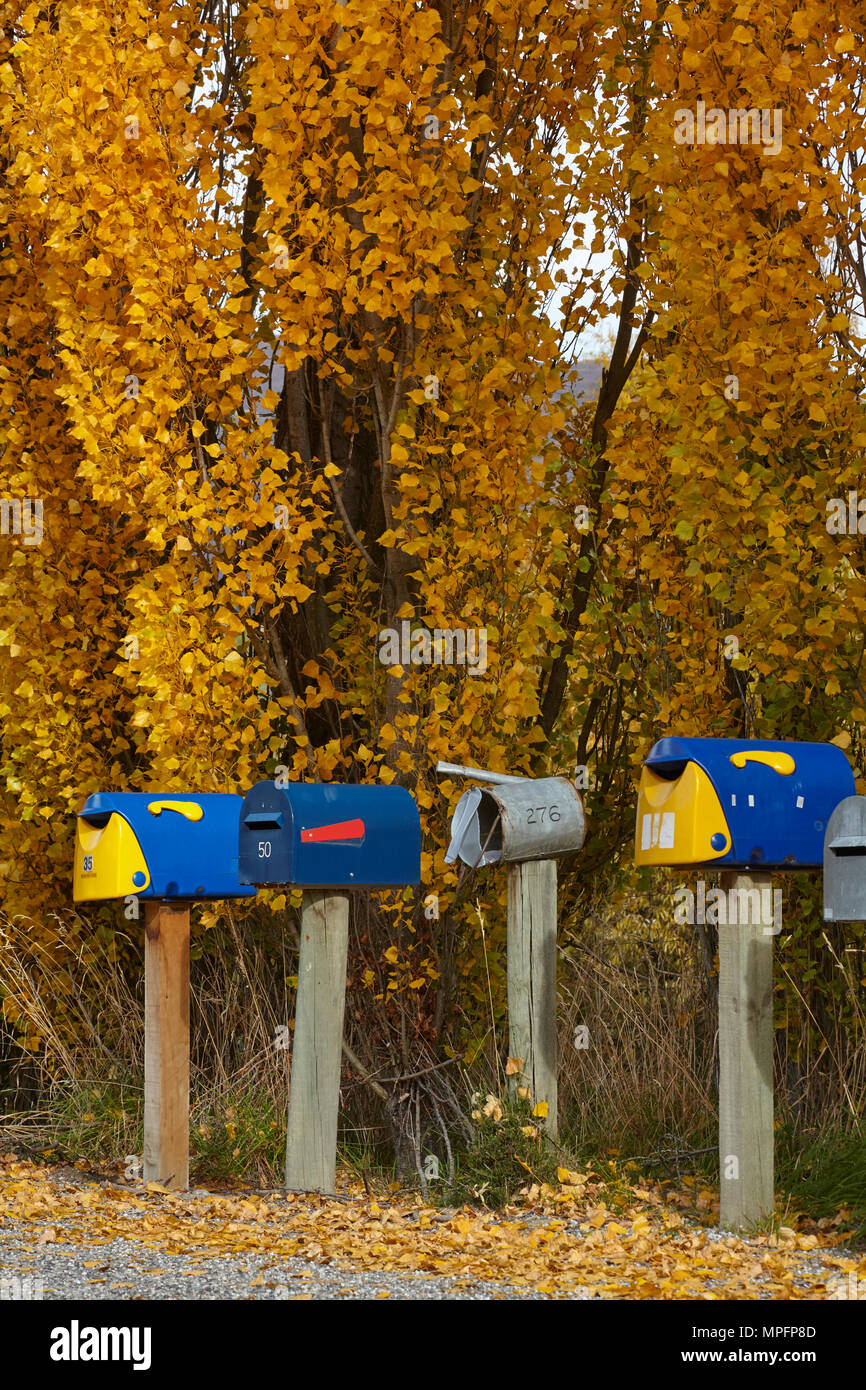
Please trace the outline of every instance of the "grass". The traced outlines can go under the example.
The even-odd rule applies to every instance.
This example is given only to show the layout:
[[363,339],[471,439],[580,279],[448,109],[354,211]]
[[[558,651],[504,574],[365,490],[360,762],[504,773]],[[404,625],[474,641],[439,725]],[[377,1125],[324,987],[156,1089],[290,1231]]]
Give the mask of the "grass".
[[857,1241],[866,1241],[866,1136],[865,1132],[831,1130],[805,1137],[789,1122],[777,1132],[776,1161],[776,1193],[785,1192],[794,1208],[818,1220],[830,1222],[841,1217]]
[[[718,1183],[715,1003],[711,975],[692,936],[673,932],[658,910],[637,895],[582,917],[579,931],[565,932],[560,954],[558,1027],[560,1147],[546,1143],[527,1104],[500,1096],[504,1056],[492,1049],[471,1066],[445,1067],[432,1044],[405,1068],[416,1080],[396,1087],[393,1096],[418,1088],[421,1133],[406,1132],[425,1162],[436,1158],[440,1173],[428,1181],[428,1199],[443,1204],[506,1205],[537,1184],[555,1183],[557,1166],[591,1169],[615,1187],[625,1173],[677,1183],[690,1176],[696,1189]],[[128,1158],[142,1153],[143,1043],[140,942],[130,937],[123,960],[97,955],[88,947],[64,948],[65,990],[56,991],[57,961],[36,935],[5,935],[0,917],[0,987],[39,1046],[24,1053],[7,1027],[0,1038],[0,1107],[0,1139],[30,1154],[125,1172]],[[255,924],[231,923],[231,931],[204,933],[192,959],[191,1181],[269,1187],[283,1183],[289,1053],[279,1041],[294,1011],[293,956],[262,937]],[[803,1056],[788,1090],[778,1085],[777,1211],[800,1213],[831,1223],[839,1216],[866,1240],[866,1142],[855,1119],[866,1069],[863,1036],[840,1017],[826,1022],[827,1046],[800,1039]],[[394,1112],[354,1066],[344,1071],[339,1160],[373,1189],[420,1185],[414,1159],[399,1166],[394,1155]],[[392,1086],[401,1066],[376,1052],[379,1019],[362,993],[346,1007],[352,1039],[371,1071]],[[454,1165],[453,1183],[437,1116],[455,1115],[443,1103],[447,1088],[461,1112],[477,1114],[469,1130],[449,1132]],[[777,1032],[778,1058],[793,1067]],[[856,1000],[854,975],[846,986]]]
[[286,1128],[285,1104],[278,1106],[271,1087],[251,1082],[245,1085],[212,1088],[195,1099],[191,1106],[190,1127],[191,1149],[190,1156],[191,1180],[203,1185],[233,1183],[254,1187],[280,1185],[284,1179]]
[[41,1110],[30,1127],[25,1123],[21,1130],[22,1147],[40,1157],[54,1161],[126,1168],[128,1158],[141,1154],[143,1133],[143,1092],[141,1076],[125,1078],[104,1074],[81,1081],[53,1081],[43,1097]]
[[[549,1142],[532,1112],[530,1102],[477,1093],[472,1141],[455,1148],[455,1180],[449,1187],[446,1167],[428,1184],[429,1200],[436,1205],[502,1208],[543,1184],[556,1185],[559,1165],[589,1172],[604,1184],[606,1203],[612,1208],[630,1200],[630,1189],[643,1176],[685,1187],[717,1186],[719,1170],[711,1133],[692,1137],[709,1139],[710,1153],[686,1155],[665,1137],[665,1117],[641,1116],[645,1154],[615,1153],[603,1143],[586,1137],[582,1146],[574,1146],[567,1136],[585,1132],[586,1117],[567,1116],[559,1145]],[[36,1159],[91,1166],[133,1179],[139,1178],[143,1135],[143,1095],[141,1075],[105,1075],[83,1081],[53,1082],[38,1112],[11,1117],[0,1125],[0,1137]],[[269,1086],[243,1078],[237,1084],[202,1089],[192,1097],[190,1133],[191,1184],[263,1187],[281,1186],[284,1178],[286,1112]],[[805,1137],[788,1118],[776,1132],[776,1212],[771,1225],[791,1225],[799,1215],[844,1229],[854,1242],[866,1241],[866,1134],[831,1130]],[[338,1164],[362,1179],[369,1191],[381,1192],[398,1185],[394,1164],[381,1148],[351,1140],[343,1131]],[[399,1186],[418,1186],[405,1176]]]
[[478,1107],[471,1113],[476,1125],[471,1141],[457,1151],[453,1188],[431,1183],[431,1193],[449,1205],[480,1205],[497,1208],[507,1205],[532,1185],[555,1184],[559,1160],[557,1148],[548,1141],[540,1122],[533,1114],[531,1101],[488,1095],[478,1097]]

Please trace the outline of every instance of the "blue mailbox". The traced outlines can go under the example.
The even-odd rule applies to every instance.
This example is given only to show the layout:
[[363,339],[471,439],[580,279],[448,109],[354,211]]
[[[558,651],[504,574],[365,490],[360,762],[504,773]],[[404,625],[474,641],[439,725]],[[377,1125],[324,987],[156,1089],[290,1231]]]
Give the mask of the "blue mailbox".
[[237,828],[242,799],[239,795],[218,793],[96,793],[89,797],[77,817],[73,891],[74,901],[90,901],[137,896],[170,900],[216,899],[254,896],[255,889],[238,883]]
[[678,866],[691,864],[722,869],[813,869],[823,867],[825,826],[838,803],[855,792],[854,776],[845,754],[833,744],[727,739],[666,737],[655,744],[645,762],[640,782],[635,847],[635,863]]
[[420,819],[412,794],[400,786],[320,783],[293,783],[283,787],[272,781],[256,784],[245,797],[240,815],[238,862],[240,881],[257,885],[296,885],[308,888],[381,888],[417,884],[420,880]]

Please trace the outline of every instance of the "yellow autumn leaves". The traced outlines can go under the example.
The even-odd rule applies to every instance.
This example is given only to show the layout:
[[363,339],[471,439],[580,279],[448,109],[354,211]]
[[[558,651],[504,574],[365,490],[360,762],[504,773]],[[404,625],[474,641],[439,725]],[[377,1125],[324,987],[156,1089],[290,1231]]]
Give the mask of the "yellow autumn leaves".
[[[432,770],[438,758],[526,771],[592,762],[618,816],[604,823],[608,857],[622,840],[627,771],[662,728],[711,733],[742,717],[793,737],[805,711],[815,738],[866,720],[856,673],[866,597],[858,537],[827,535],[824,502],[857,486],[866,434],[855,383],[862,350],[850,265],[828,266],[822,248],[852,246],[860,224],[858,7],[804,4],[791,15],[720,3],[692,6],[469,3],[459,37],[429,4],[317,0],[239,8],[232,73],[224,72],[223,35],[176,0],[132,0],[117,14],[84,0],[51,26],[36,7],[15,3],[0,42],[0,128],[3,132],[0,420],[3,494],[45,498],[45,540],[30,550],[8,537],[0,584],[0,709],[3,717],[0,846],[9,911],[67,906],[70,816],[97,787],[244,788],[281,765],[294,777],[410,781],[425,820],[424,890],[436,888],[446,918],[457,880],[444,859],[447,808]],[[649,325],[642,360],[606,429],[568,399],[559,309],[578,336],[612,300],[634,291],[625,338]],[[403,622],[486,632],[487,669],[382,666],[379,630]],[[675,144],[673,113],[696,102],[784,113],[779,155],[749,144]],[[455,970],[473,1005],[486,1009],[477,936],[461,934]],[[416,968],[393,968],[379,993],[420,992],[437,967],[425,941]],[[552,664],[564,659],[567,677],[544,730],[539,717]],[[575,272],[576,258],[609,247],[613,272]],[[583,575],[591,595],[563,644]]]
[[834,1248],[838,1239],[783,1227],[777,1234],[722,1240],[677,1209],[693,1200],[681,1192],[636,1185],[615,1202],[594,1176],[560,1169],[554,1184],[531,1184],[526,1194],[533,1221],[518,1219],[526,1213],[513,1206],[501,1214],[464,1208],[444,1212],[420,1203],[416,1194],[389,1192],[385,1198],[367,1196],[353,1183],[342,1200],[274,1193],[249,1196],[218,1191],[172,1194],[151,1183],[136,1191],[98,1182],[70,1185],[44,1168],[1,1156],[0,1219],[13,1222],[29,1243],[70,1249],[128,1238],[133,1223],[142,1266],[157,1279],[164,1272],[167,1255],[182,1255],[191,1278],[212,1260],[261,1258],[266,1265],[250,1284],[278,1282],[281,1261],[302,1258],[313,1280],[321,1267],[450,1276],[458,1288],[481,1279],[557,1297],[684,1299],[826,1299],[834,1281],[863,1279],[866,1262]]

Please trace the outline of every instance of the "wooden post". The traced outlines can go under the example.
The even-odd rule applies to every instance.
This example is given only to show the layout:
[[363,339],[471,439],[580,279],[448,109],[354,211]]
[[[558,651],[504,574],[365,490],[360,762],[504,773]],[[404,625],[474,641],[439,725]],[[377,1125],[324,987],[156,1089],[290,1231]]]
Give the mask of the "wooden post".
[[[751,1228],[761,1219],[772,1215],[774,1202],[773,1064],[773,990],[772,969],[774,922],[772,881],[770,874],[722,874],[722,887],[727,890],[727,926],[719,925],[719,1056],[720,1060],[719,1107],[720,1226],[734,1231]],[[758,901],[764,910],[755,910]]]
[[145,1072],[143,1173],[145,1181],[157,1182],[174,1191],[188,1188],[189,1162],[189,958],[190,936],[189,908],[149,900],[145,905]]
[[349,897],[332,891],[309,890],[303,893],[297,1000],[293,1045],[286,1156],[286,1187],[291,1190],[335,1193],[336,1149],[347,963]]
[[509,1054],[523,1059],[522,1084],[529,1086],[534,1103],[547,1101],[548,1113],[543,1125],[550,1136],[556,1139],[558,1131],[556,1055],[556,964],[557,874],[555,859],[508,863],[507,984],[509,1024]]

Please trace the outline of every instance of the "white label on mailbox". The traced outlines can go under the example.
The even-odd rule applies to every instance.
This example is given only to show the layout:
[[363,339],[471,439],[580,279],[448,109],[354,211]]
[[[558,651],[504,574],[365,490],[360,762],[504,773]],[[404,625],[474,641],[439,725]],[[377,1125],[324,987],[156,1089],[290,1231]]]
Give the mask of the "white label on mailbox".
[[92,855],[83,855],[82,871],[85,873],[89,873],[93,872],[93,859]]
[[675,814],[670,812],[661,814],[646,813],[643,817],[641,828],[641,849],[646,850],[651,848],[670,849],[674,848],[675,824]]

